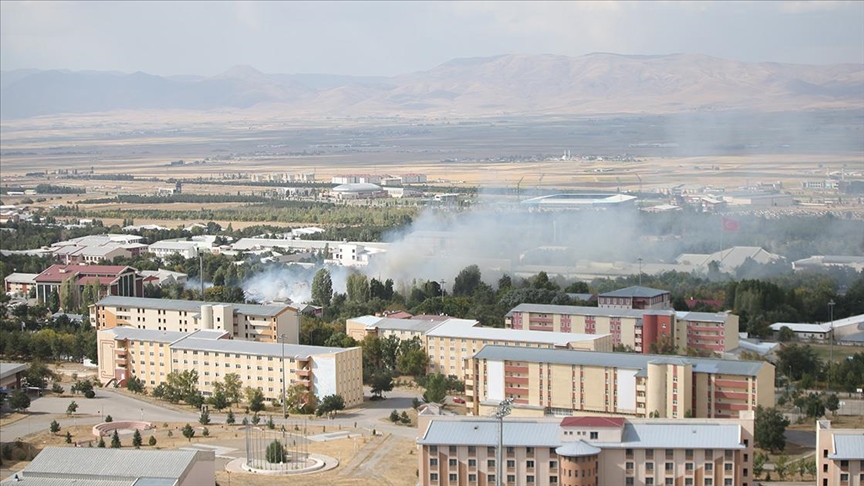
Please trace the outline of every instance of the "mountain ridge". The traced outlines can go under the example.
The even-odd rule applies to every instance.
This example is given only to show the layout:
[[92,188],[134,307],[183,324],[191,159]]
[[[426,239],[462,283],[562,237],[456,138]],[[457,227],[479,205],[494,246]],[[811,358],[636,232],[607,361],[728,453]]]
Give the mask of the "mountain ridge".
[[551,54],[515,54],[453,59],[423,71],[388,77],[315,74],[267,74],[247,65],[234,66],[215,76],[158,76],[140,72],[128,74],[114,71],[22,70],[0,72],[0,118],[9,119],[65,113],[85,113],[135,109],[237,110],[269,112],[287,110],[316,115],[390,115],[398,113],[449,115],[611,113],[741,109],[770,110],[850,107],[864,108],[864,64],[801,65],[768,62],[748,63],[699,54],[627,55],[600,52],[574,57]]

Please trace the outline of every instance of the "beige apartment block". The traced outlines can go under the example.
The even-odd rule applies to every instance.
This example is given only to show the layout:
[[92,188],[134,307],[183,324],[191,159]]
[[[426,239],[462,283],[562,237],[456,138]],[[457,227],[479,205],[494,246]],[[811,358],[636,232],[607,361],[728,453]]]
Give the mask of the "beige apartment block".
[[829,420],[822,420],[817,422],[816,428],[817,456],[817,486],[864,486],[864,429],[833,429]]
[[90,320],[97,330],[125,326],[141,329],[189,333],[198,330],[214,329],[227,331],[233,339],[267,342],[279,342],[282,335],[285,343],[298,344],[300,321],[298,309],[285,305],[260,305],[127,297],[111,296],[102,299],[90,307]]
[[212,393],[214,383],[221,381],[228,372],[240,375],[244,387],[248,386],[260,389],[268,400],[279,400],[283,394],[283,374],[286,388],[298,383],[304,385],[320,399],[327,395],[340,394],[348,408],[363,402],[362,361],[361,348],[336,348],[277,343],[233,340],[227,331],[210,329],[195,331],[191,333],[118,326],[97,331],[97,344],[100,382],[107,384],[115,381],[122,384],[132,376],[140,377],[150,389],[166,381],[168,373],[195,370],[199,376],[199,388],[206,397]]
[[489,415],[504,398],[514,398],[513,413],[520,416],[614,414],[641,417],[682,418],[732,418],[744,411],[754,411],[758,405],[774,406],[774,366],[768,362],[728,360],[628,353],[588,352],[506,346],[486,346],[472,358],[466,372],[466,393],[475,415]]
[[[368,315],[346,320],[346,334],[358,341],[362,341],[367,335],[373,335],[383,339],[392,335],[402,340],[410,340],[416,337],[422,340],[427,332],[443,322],[452,319],[446,316],[436,316],[432,319],[426,319],[412,318],[406,319],[382,317]],[[464,321],[468,327],[477,326],[480,322],[459,319]]]
[[[651,419],[629,419],[605,416],[532,419],[509,418],[503,419],[502,444],[501,484],[512,485],[614,486],[647,485],[701,486],[752,486],[754,413],[744,411],[738,419],[685,419],[675,420]],[[419,428],[421,435],[417,442],[419,449],[419,485],[496,485],[499,422],[493,419],[476,419],[460,417],[421,417]]]
[[637,352],[649,354],[652,343],[658,342],[664,334],[672,339],[681,354],[685,354],[689,348],[720,354],[738,348],[738,316],[728,313],[683,312],[658,309],[633,309],[625,307],[595,307],[537,304],[520,304],[505,315],[505,327],[510,329],[589,334],[611,334],[614,346],[627,346]]

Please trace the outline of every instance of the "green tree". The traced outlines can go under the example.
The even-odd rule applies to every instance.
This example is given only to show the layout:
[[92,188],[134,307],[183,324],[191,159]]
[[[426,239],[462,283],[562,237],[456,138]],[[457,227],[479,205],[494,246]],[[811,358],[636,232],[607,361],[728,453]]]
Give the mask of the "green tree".
[[[222,409],[227,408],[230,404],[226,394],[222,388],[214,385],[214,390],[211,396],[207,398],[207,402],[214,408],[221,411]],[[218,381],[215,385],[219,385]]]
[[60,425],[56,420],[52,420],[50,424],[50,431],[51,433],[56,435],[61,429]]
[[671,335],[672,334],[661,334],[656,341],[651,343],[648,350],[653,354],[673,355],[678,354],[678,350]]
[[482,281],[480,268],[476,265],[471,265],[461,270],[455,279],[452,292],[454,296],[472,296]]
[[67,407],[66,412],[67,415],[72,415],[76,412],[78,408],[78,404],[73,400]]
[[382,396],[383,392],[388,392],[393,390],[393,376],[389,371],[383,370],[373,374],[370,381],[371,391],[372,395],[378,399],[383,398]]
[[322,398],[320,403],[316,411],[316,415],[319,416],[326,414],[333,416],[339,411],[345,409],[345,403],[343,397],[340,395],[337,394],[333,395],[328,395]]
[[400,416],[399,419],[401,423],[406,425],[410,424],[411,420],[406,411],[403,411]]
[[209,428],[205,426],[204,428],[203,426],[202,435],[204,437],[209,437],[210,435]]
[[427,376],[425,383],[426,390],[423,395],[423,400],[428,403],[442,403],[445,401],[447,392],[447,380],[442,373],[436,373]]
[[282,445],[279,441],[274,439],[268,446],[266,450],[266,458],[267,462],[272,463],[285,463],[285,456],[284,449]]
[[424,349],[414,349],[403,353],[401,353],[397,361],[398,369],[403,373],[417,377],[423,376],[426,374],[429,362],[429,358]]
[[117,430],[114,430],[114,431],[111,438],[111,443],[110,447],[118,449],[121,448],[121,442]]
[[264,396],[262,391],[256,388],[248,387],[246,389],[247,400],[249,404],[249,411],[256,412],[263,411],[265,407],[264,402]]
[[353,273],[348,276],[346,286],[348,301],[358,303],[364,303],[369,301],[370,297],[370,289],[368,280],[366,276],[358,273]]
[[59,296],[60,300],[60,306],[65,313],[71,313],[78,309],[77,302],[78,301],[77,294],[77,285],[75,285],[74,278],[68,278],[61,283]]
[[785,432],[786,428],[790,424],[789,420],[776,408],[766,408],[762,406],[758,406],[756,410],[755,421],[754,439],[757,446],[761,448],[772,452],[784,450],[786,445]]
[[103,437],[100,437],[99,442],[98,440],[97,447],[100,448],[105,448],[106,446],[105,442]]
[[286,388],[286,406],[291,412],[298,413],[313,413],[317,406],[317,398],[311,390],[301,383],[297,383]]
[[151,435],[148,441],[148,445],[151,446],[155,446],[157,443],[155,436]]
[[226,424],[231,425],[233,425],[236,421],[235,416],[232,410],[229,410],[227,415],[226,418]]
[[400,417],[398,412],[394,409],[389,416],[389,420],[394,423],[398,422]]
[[774,469],[777,474],[781,480],[785,480],[789,470],[790,465],[788,461],[788,456],[784,453],[775,461],[774,465]]
[[132,392],[136,394],[140,394],[145,391],[145,385],[142,379],[136,376],[132,376],[127,380],[126,385],[127,389]]
[[210,423],[210,419],[209,412],[207,409],[203,409],[201,412],[198,420],[200,424],[204,425],[208,425]]
[[311,287],[313,303],[322,306],[329,306],[331,301],[333,292],[331,276],[328,270],[321,268],[314,276]]
[[30,407],[31,401],[27,394],[20,390],[15,390],[11,395],[8,400],[8,406],[14,410],[23,412]]
[[182,433],[185,438],[190,442],[191,442],[191,438],[193,438],[195,434],[195,430],[194,429],[191,425],[187,423],[182,430]]
[[840,401],[838,395],[835,393],[831,393],[833,394],[828,395],[825,402],[825,408],[832,413],[832,415],[836,418],[838,410],[840,406]]
[[72,437],[70,432],[68,431],[67,430],[65,437],[65,443],[70,444],[72,443]]
[[105,417],[105,422],[108,423],[113,422],[113,418],[110,414]]
[[139,430],[136,429],[133,435],[133,438],[132,443],[135,449],[139,449],[143,442],[142,437]]
[[778,331],[778,338],[777,338],[779,342],[789,342],[795,340],[795,334],[790,327],[784,326]]
[[756,452],[753,459],[753,473],[755,478],[761,477],[764,471],[764,466],[768,460],[768,455],[761,452]]
[[235,373],[226,373],[221,384],[226,397],[231,404],[238,404],[242,397],[242,381],[239,374]]

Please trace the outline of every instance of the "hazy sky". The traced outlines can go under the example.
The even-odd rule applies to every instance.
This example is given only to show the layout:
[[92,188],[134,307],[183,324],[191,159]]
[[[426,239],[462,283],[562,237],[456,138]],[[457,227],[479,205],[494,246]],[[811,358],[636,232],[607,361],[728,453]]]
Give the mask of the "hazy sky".
[[217,74],[234,65],[247,64],[269,73],[323,73],[369,75],[392,75],[428,69],[453,58],[484,56],[509,53],[546,53],[577,56],[592,52],[639,54],[698,53],[739,60],[822,64],[840,62],[864,63],[864,2],[801,1],[797,2],[598,2],[332,2],[130,2],[20,2],[0,1],[0,68],[7,70],[22,68],[139,71],[155,74]]

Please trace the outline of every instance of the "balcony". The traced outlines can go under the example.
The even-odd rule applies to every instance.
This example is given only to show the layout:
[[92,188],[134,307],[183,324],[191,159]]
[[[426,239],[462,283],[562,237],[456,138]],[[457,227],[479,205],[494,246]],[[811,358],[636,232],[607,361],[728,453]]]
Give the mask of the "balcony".
[[298,377],[306,377],[308,378],[310,374],[310,370],[309,369],[301,368],[302,369],[297,369],[295,372]]
[[504,369],[505,373],[527,374],[528,372],[528,368],[527,366],[523,366],[505,365]]
[[115,363],[116,365],[125,367],[127,364],[127,359],[124,357],[115,357]]
[[529,391],[527,388],[509,387],[505,385],[505,394],[509,396],[509,395],[518,396],[528,395]]
[[748,390],[749,389],[747,381],[746,381],[718,379],[714,381],[715,388],[732,388]]
[[520,384],[525,385],[529,383],[529,378],[527,377],[523,377],[505,376],[505,385],[506,387],[509,383]]

